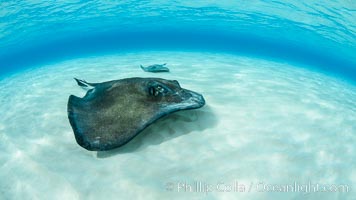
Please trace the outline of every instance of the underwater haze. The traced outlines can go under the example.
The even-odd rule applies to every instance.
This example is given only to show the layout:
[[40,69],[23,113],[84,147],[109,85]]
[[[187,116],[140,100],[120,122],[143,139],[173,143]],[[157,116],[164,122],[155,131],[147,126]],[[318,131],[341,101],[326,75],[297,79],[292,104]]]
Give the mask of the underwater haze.
[[[356,4],[353,0],[323,1],[268,1],[258,0],[246,1],[210,0],[188,1],[25,1],[0,1],[0,199],[238,199],[355,199],[356,175]],[[133,77],[156,77],[178,81],[182,87],[201,93],[207,102],[202,109],[177,112],[157,121],[124,146],[108,152],[89,152],[77,144],[67,116],[68,95],[84,96],[86,92],[76,85],[74,77],[94,83]],[[171,72],[151,74],[140,69],[140,65],[159,64],[166,63]]]

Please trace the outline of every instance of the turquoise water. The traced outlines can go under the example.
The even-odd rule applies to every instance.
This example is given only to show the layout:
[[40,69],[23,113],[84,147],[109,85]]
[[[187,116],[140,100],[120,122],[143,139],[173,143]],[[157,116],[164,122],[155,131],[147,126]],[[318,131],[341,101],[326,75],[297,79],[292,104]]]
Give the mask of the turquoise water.
[[[0,199],[237,199],[354,199],[356,180],[355,159],[356,127],[356,34],[355,17],[356,7],[353,1],[306,2],[280,1],[204,1],[78,1],[66,2],[14,1],[0,2]],[[130,77],[154,77],[178,80],[182,87],[204,94],[207,105],[200,109],[175,113],[150,126],[137,137],[122,148],[107,152],[88,152],[77,144],[68,120],[66,109],[69,95],[83,96],[85,92],[75,84],[73,77],[99,82]],[[166,62],[171,73],[154,74],[143,72],[139,66]]]
[[355,79],[355,51],[356,45],[354,20],[355,16],[355,6],[353,1],[331,1],[327,3],[320,1],[305,2],[281,1],[256,1],[250,2],[234,1],[129,1],[94,1],[88,2],[74,1],[70,3],[62,2],[11,1],[7,2],[1,2],[0,11],[0,49],[1,73],[18,69],[34,64],[38,64],[73,57],[127,50],[150,49],[156,50],[193,49],[199,51],[225,51],[284,60],[309,65]]

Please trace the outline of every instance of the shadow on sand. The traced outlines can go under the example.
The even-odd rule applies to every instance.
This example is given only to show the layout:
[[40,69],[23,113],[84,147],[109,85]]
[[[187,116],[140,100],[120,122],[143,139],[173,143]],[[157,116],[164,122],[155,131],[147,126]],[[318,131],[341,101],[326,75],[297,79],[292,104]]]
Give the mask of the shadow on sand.
[[217,124],[217,119],[210,107],[206,106],[202,108],[197,110],[192,110],[180,111],[169,115],[159,120],[148,127],[132,140],[125,145],[119,148],[113,150],[101,152],[97,152],[97,158],[104,158],[113,156],[117,154],[131,153],[133,152],[140,151],[152,145],[158,145],[172,139],[189,133],[195,131],[202,131],[207,129],[212,128]]

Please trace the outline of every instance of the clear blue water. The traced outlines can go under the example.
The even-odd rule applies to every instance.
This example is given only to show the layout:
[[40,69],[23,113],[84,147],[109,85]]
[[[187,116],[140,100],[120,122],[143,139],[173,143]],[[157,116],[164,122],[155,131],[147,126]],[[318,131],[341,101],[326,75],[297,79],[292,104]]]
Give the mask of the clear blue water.
[[[237,199],[354,199],[356,183],[356,84],[356,5],[352,0],[324,1],[231,1],[227,0],[175,1],[55,1],[15,1],[0,1],[0,199]],[[68,120],[66,107],[69,95],[83,96],[85,92],[76,86],[73,76],[95,82],[126,78],[135,76],[177,79],[183,87],[202,93],[206,101],[206,106],[197,110],[176,113],[155,123],[128,144],[117,150],[101,153],[86,151],[76,143]],[[139,64],[167,63],[171,73],[153,75],[142,71]]]
[[322,1],[302,2],[286,1],[255,1],[251,2],[235,1],[185,1],[94,1],[88,2],[76,1],[69,3],[63,2],[5,1],[0,3],[0,55],[1,73],[21,69],[27,66],[74,57],[120,51],[131,51],[147,49],[154,50],[166,50],[187,49],[201,51],[208,51],[229,52],[283,60],[303,64],[342,75],[351,79],[356,79],[355,64],[356,57],[355,16],[355,4],[351,1],[331,1],[326,3]]

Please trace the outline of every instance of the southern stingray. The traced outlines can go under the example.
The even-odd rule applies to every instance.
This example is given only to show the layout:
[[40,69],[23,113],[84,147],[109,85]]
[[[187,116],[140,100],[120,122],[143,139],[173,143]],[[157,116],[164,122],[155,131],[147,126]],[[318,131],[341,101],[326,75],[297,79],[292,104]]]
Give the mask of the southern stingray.
[[144,67],[141,65],[140,64],[141,69],[145,71],[146,72],[155,72],[153,73],[160,72],[168,72],[170,71],[168,67],[166,67],[166,63],[162,64],[156,64],[145,67]]
[[76,79],[78,86],[89,88],[85,96],[81,98],[71,95],[68,102],[68,117],[73,130],[77,143],[85,149],[93,151],[103,151],[113,149],[122,146],[132,139],[148,126],[164,116],[177,111],[182,110],[195,109],[204,106],[205,101],[202,95],[197,93],[180,87],[178,81],[174,80],[168,80],[157,78],[128,78],[124,79],[111,81],[100,83],[89,83],[82,80]]

